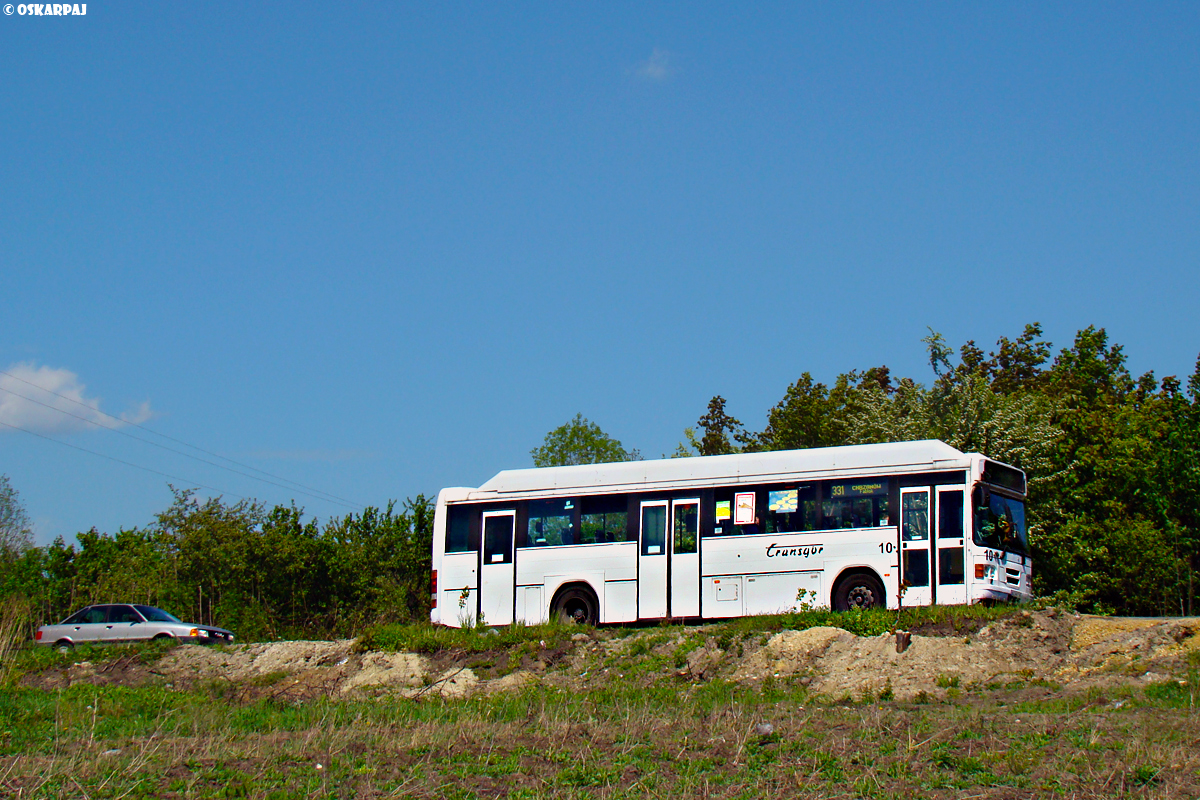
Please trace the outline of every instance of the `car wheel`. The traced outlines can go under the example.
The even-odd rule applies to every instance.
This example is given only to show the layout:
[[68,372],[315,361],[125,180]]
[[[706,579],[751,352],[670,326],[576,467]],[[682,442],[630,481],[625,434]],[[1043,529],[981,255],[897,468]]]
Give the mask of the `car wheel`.
[[61,653],[69,653],[73,648],[73,643],[69,640],[60,640],[53,645],[57,651]]
[[881,608],[885,606],[885,599],[883,586],[873,575],[862,573],[855,573],[843,579],[834,593],[834,608],[838,611],[848,611],[852,609]]
[[557,597],[552,610],[552,616],[566,622],[578,624],[595,625],[598,621],[598,603],[594,595],[590,590],[582,588],[573,588],[563,592]]

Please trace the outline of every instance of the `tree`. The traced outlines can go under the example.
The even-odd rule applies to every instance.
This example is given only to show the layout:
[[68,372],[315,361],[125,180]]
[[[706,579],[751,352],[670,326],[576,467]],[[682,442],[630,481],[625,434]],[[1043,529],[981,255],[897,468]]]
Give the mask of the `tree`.
[[15,557],[33,547],[32,530],[28,516],[20,501],[18,491],[12,487],[7,475],[0,475],[0,556]]
[[810,373],[806,372],[788,388],[784,398],[768,412],[766,428],[754,438],[753,446],[745,449],[779,450],[837,446],[851,443],[850,423],[863,412],[864,398],[869,395],[887,398],[899,390],[893,386],[889,367],[879,366],[860,372],[855,370],[839,375],[831,388],[814,381]]
[[993,391],[1003,394],[1008,394],[1024,389],[1036,388],[1044,379],[1043,365],[1050,359],[1051,344],[1041,339],[1042,329],[1040,323],[1026,324],[1023,334],[1013,341],[1004,336],[997,342],[998,351],[991,354],[990,360],[986,362],[984,375],[991,379]]
[[[740,421],[728,415],[725,411],[725,399],[718,395],[711,398],[706,414],[699,419],[697,425],[705,432],[699,443],[699,455],[721,455],[739,452],[751,441]],[[735,446],[732,442],[738,442],[740,446]]]
[[[670,458],[684,458],[699,456],[701,444],[696,435],[696,430],[692,427],[687,427],[684,431],[684,440],[679,443],[675,451],[671,454]],[[664,454],[664,458],[668,457]]]
[[577,413],[574,419],[548,433],[542,446],[530,451],[535,467],[564,466],[637,460],[641,457],[637,450],[626,451],[620,442],[602,431],[598,425]]
[[939,439],[960,450],[979,452],[1031,472],[1033,482],[1043,481],[1058,472],[1052,455],[1064,432],[1053,423],[1051,407],[1044,398],[1025,394],[1005,395],[996,393],[979,373],[960,380],[948,379],[955,373],[946,373],[929,389],[904,378],[891,397],[876,390],[862,393],[860,405],[850,417],[851,440],[856,443]]
[[758,437],[761,448],[765,450],[780,450],[819,447],[842,442],[835,441],[837,434],[830,431],[836,426],[835,405],[826,386],[814,381],[810,373],[804,372],[798,380],[789,386],[783,399],[768,412],[767,427]]

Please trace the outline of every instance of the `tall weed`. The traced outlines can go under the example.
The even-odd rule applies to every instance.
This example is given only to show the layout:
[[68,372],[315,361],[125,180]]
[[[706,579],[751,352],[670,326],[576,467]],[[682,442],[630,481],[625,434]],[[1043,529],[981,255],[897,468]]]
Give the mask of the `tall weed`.
[[30,604],[24,596],[14,595],[0,600],[0,683],[6,682],[12,670],[13,657],[17,650],[21,648],[30,635],[31,619]]

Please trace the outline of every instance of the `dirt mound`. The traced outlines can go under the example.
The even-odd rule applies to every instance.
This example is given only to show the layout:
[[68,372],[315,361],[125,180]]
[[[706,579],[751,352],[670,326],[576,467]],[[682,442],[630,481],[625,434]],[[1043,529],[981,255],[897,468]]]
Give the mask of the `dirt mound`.
[[746,657],[743,662],[733,673],[736,679],[752,679],[790,675],[809,670],[813,662],[823,656],[835,642],[847,642],[857,640],[856,636],[842,629],[827,627],[816,627],[797,631],[784,631],[772,636],[762,648]]
[[961,687],[994,685],[1019,681],[1070,684],[1079,689],[1128,682],[1131,677],[1160,676],[1180,670],[1189,647],[1197,647],[1197,620],[1129,620],[1065,615],[1053,611],[1024,613],[980,628],[974,636],[924,636],[913,634],[909,646],[900,653],[895,633],[865,638],[827,629],[777,634],[735,674],[765,678],[754,670],[765,665],[773,677],[805,672],[810,688],[824,695],[853,698],[890,694],[901,701],[925,694],[937,698]]
[[982,628],[973,636],[926,636],[911,634],[907,647],[897,647],[897,634],[889,633],[874,637],[860,637],[832,627],[777,633],[759,650],[746,658],[733,674],[740,679],[776,678],[799,675],[812,690],[829,696],[857,698],[890,694],[898,699],[910,699],[922,693],[937,695],[960,686],[989,683],[1023,676],[1057,671],[1063,661],[1071,624],[1056,615],[1029,615]]
[[898,700],[943,697],[969,687],[1037,683],[1075,690],[1175,676],[1185,669],[1190,651],[1200,650],[1200,619],[1129,619],[1092,617],[1048,611],[1025,611],[975,629],[930,636],[914,631],[906,648],[897,647],[897,634],[863,637],[832,627],[716,639],[710,627],[641,629],[630,634],[609,630],[575,635],[568,643],[508,652],[416,654],[354,651],[353,641],[250,643],[227,648],[177,647],[149,666],[128,655],[100,665],[86,662],[25,677],[25,684],[55,688],[79,682],[136,684],[158,682],[182,688],[203,688],[240,701],[267,697],[296,703],[319,696],[462,696],[474,693],[515,690],[541,680],[578,691],[615,679],[648,683],[663,680],[703,681],[718,678],[752,682],[780,679],[799,682],[818,694],[833,698],[893,697]]
[[316,695],[375,694],[383,692],[408,696],[431,693],[455,696],[466,695],[479,681],[470,670],[454,669],[438,675],[426,657],[409,653],[368,652],[360,654],[353,651],[354,640],[332,641],[295,641],[238,645],[228,648],[179,647],[173,650],[155,665],[155,673],[172,685],[194,688],[224,682],[237,689],[233,693],[242,698],[266,696],[287,699],[305,699]]

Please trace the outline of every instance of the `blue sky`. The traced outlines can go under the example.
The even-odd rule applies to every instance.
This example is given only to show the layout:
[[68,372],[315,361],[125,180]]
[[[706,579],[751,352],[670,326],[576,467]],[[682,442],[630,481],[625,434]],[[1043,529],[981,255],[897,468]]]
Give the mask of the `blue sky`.
[[[38,540],[147,524],[172,500],[166,483],[302,506],[319,519],[450,485],[477,485],[500,469],[525,466],[546,432],[580,412],[648,457],[670,452],[716,393],[753,429],[802,371],[829,382],[841,371],[886,364],[896,373],[929,380],[921,339],[931,325],[956,346],[970,338],[987,345],[1038,320],[1058,348],[1086,325],[1105,326],[1138,373],[1190,375],[1200,348],[1200,223],[1200,5],[1193,3],[760,4],[749,10],[722,4],[211,4],[89,2],[85,17],[0,16],[0,370],[74,398],[73,404],[6,377],[0,428],[0,464],[36,522]],[[200,458],[288,479],[278,487],[134,439],[204,448]],[[13,394],[25,392],[77,415],[71,418]]]

